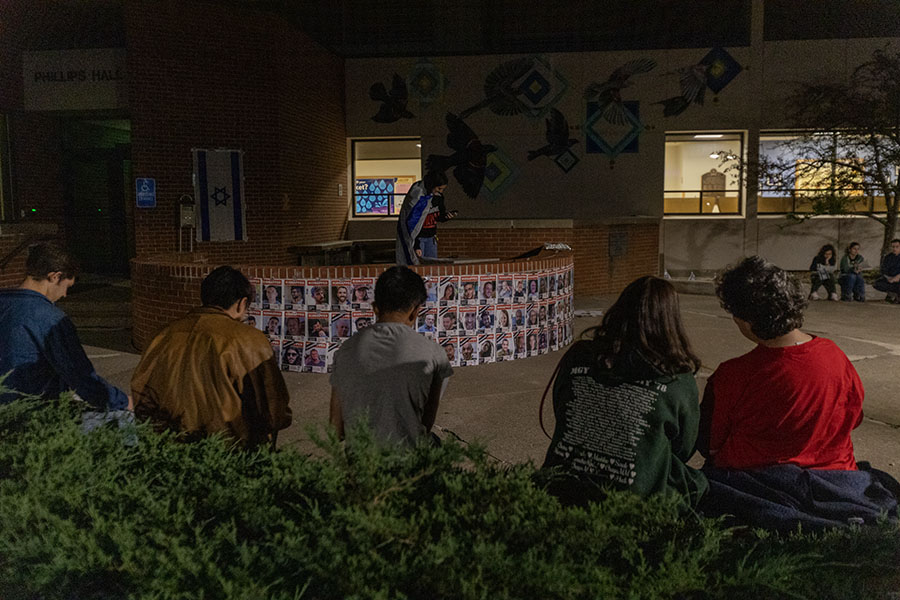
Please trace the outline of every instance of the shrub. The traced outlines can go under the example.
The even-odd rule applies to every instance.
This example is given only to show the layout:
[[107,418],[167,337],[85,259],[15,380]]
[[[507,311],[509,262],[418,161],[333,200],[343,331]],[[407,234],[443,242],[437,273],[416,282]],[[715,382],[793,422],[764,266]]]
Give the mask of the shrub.
[[[491,461],[482,448],[450,443],[438,448],[424,446],[405,452],[378,447],[364,431],[345,447],[332,438],[322,440],[326,458],[310,458],[291,450],[243,452],[218,437],[187,445],[139,424],[134,431],[106,428],[84,435],[78,423],[78,407],[68,399],[53,403],[21,401],[0,407],[0,598],[84,599],[155,598],[277,599],[400,598],[616,598],[647,599],[822,598],[823,582],[836,590],[832,598],[880,598],[896,582],[900,536],[896,527],[783,538],[723,529],[718,522],[685,514],[675,498],[643,499],[621,492],[587,508],[565,508],[533,482],[532,465],[503,466]],[[136,432],[138,444],[126,445]]]

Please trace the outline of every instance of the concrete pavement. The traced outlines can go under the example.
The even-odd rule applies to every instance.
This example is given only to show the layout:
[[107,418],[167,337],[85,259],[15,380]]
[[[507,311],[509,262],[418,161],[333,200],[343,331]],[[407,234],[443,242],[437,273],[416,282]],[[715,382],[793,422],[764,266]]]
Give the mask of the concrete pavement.
[[[873,465],[900,478],[900,307],[874,301],[863,303],[813,302],[806,314],[805,331],[834,340],[850,358],[860,374],[866,389],[865,419],[854,435],[857,460],[869,460]],[[538,425],[538,408],[541,396],[562,351],[520,361],[456,369],[438,415],[437,424],[454,432],[466,440],[483,442],[494,457],[507,462],[542,461],[548,442]],[[741,336],[729,316],[721,310],[715,297],[700,295],[681,295],[681,308],[690,338],[703,364],[697,380],[702,392],[707,377],[720,362],[753,349],[752,344]],[[330,389],[327,375],[286,373],[285,378],[291,393],[294,424],[279,436],[279,446],[290,445],[303,452],[314,453],[318,450],[310,437],[311,431],[321,430],[327,419]],[[126,350],[120,334],[89,329],[85,337],[94,345],[87,346],[88,354],[101,374],[117,385],[126,389],[139,356]],[[604,310],[615,298],[581,298],[576,303],[577,309]],[[576,318],[576,333],[600,322],[598,316]],[[553,419],[549,398],[544,413],[546,428],[552,432]]]

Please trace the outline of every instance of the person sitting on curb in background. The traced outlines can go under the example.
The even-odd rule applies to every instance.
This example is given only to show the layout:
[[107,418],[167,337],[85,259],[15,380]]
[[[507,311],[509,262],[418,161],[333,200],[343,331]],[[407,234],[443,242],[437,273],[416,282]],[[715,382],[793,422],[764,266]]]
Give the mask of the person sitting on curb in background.
[[674,286],[662,279],[648,276],[632,281],[605,315],[601,324],[587,331],[584,339],[573,345],[560,361],[559,374],[553,386],[553,404],[556,426],[542,469],[555,469],[559,474],[550,474],[549,490],[566,503],[582,504],[602,498],[606,487],[632,491],[642,496],[658,493],[676,493],[695,506],[707,488],[706,477],[686,464],[694,451],[700,417],[698,395],[694,375],[701,363],[693,353],[683,327]]
[[154,338],[143,354],[131,380],[137,418],[148,419],[160,428],[182,432],[188,441],[216,433],[222,433],[248,447],[274,442],[278,431],[289,426],[292,418],[288,391],[269,342],[265,335],[241,322],[246,314],[252,287],[244,274],[229,266],[221,266],[211,272],[201,283],[201,306],[167,327]]
[[698,449],[707,460],[704,470],[711,488],[701,508],[711,515],[729,514],[750,525],[793,531],[799,523],[814,528],[847,524],[855,519],[875,522],[882,510],[896,516],[897,499],[878,482],[888,474],[858,470],[850,434],[862,422],[863,385],[851,362],[834,342],[802,332],[803,309],[807,306],[799,282],[778,267],[755,255],[716,276],[716,292],[724,310],[731,315],[741,334],[757,346],[747,354],[721,363],[707,382],[702,404]]
[[815,300],[819,299],[817,291],[820,287],[824,287],[826,291],[826,298],[835,301],[839,300],[836,291],[836,255],[834,247],[830,244],[823,245],[818,253],[813,259],[809,268],[810,273],[811,289],[808,299]]
[[881,276],[874,282],[873,286],[877,291],[887,292],[886,301],[890,303],[900,304],[900,239],[893,239],[891,242],[891,251],[882,258],[881,267]]
[[0,397],[0,403],[12,401],[19,393],[53,399],[66,390],[72,390],[97,411],[119,411],[131,408],[131,400],[126,393],[110,384],[96,373],[80,342],[74,324],[54,303],[67,295],[68,289],[74,284],[77,268],[73,259],[66,253],[52,245],[40,243],[29,248],[25,267],[26,277],[18,288],[0,290],[0,376],[10,373],[2,384],[11,391]]
[[861,302],[865,302],[865,281],[862,274],[862,266],[865,260],[863,256],[859,253],[860,244],[856,242],[852,242],[848,247],[840,262],[840,283],[842,292],[841,297],[841,301],[849,301],[853,300]]
[[423,278],[407,267],[395,266],[385,271],[376,282],[373,307],[376,314],[376,322],[344,342],[334,356],[334,366],[330,381],[332,387],[330,421],[341,438],[359,421],[367,423],[379,443],[411,445],[428,436],[435,420],[440,399],[453,372],[445,350],[431,340],[416,333],[414,328],[419,309],[427,300]]

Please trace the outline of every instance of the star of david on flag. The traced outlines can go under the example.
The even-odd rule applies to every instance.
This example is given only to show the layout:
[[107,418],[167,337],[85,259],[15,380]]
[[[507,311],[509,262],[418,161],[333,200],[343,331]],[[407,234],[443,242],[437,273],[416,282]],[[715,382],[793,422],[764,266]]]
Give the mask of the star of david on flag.
[[195,196],[199,215],[199,222],[196,232],[196,241],[223,241],[246,240],[245,206],[243,192],[243,175],[242,152],[235,150],[211,150],[193,149],[193,155]]

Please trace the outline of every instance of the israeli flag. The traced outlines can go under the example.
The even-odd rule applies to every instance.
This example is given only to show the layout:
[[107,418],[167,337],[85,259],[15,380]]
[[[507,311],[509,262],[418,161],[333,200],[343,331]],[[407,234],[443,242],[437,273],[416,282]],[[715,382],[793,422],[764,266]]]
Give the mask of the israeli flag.
[[199,222],[196,232],[196,241],[223,241],[246,240],[245,204],[243,194],[243,175],[242,152],[235,150],[206,150],[196,149],[193,151],[195,196],[199,211]]

